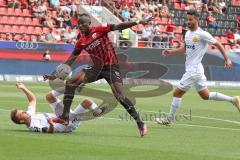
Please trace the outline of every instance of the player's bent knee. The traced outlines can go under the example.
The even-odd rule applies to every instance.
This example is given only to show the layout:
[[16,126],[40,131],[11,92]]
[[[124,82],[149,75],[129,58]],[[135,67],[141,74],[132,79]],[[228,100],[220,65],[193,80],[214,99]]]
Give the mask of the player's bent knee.
[[93,103],[93,101],[89,99],[84,99],[81,103],[81,105],[84,106],[82,107],[86,109],[90,107],[91,107],[91,106]]
[[55,97],[53,95],[51,91],[49,92],[48,93],[45,98],[46,98],[46,99],[49,103],[53,103],[51,102],[55,101]]

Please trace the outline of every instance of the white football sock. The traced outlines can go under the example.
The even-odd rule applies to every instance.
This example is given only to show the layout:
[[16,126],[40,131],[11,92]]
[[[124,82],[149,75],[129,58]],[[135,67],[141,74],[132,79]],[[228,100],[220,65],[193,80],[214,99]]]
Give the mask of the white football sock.
[[80,104],[74,109],[73,113],[76,114],[84,113],[85,112],[85,108]]
[[174,120],[174,116],[177,111],[178,107],[179,108],[181,104],[181,98],[177,97],[173,97],[173,98],[170,110],[167,118],[169,119],[167,120],[173,121]]
[[232,102],[233,98],[233,97],[228,96],[221,93],[215,92],[210,92],[209,95],[209,100],[224,101]]

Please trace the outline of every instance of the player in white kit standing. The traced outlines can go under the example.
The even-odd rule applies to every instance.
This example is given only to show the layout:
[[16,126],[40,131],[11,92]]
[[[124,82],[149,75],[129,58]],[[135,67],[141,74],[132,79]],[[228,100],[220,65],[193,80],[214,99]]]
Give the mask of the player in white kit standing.
[[185,73],[179,83],[173,94],[173,98],[170,110],[166,118],[157,118],[156,120],[158,124],[165,125],[170,125],[173,120],[174,120],[174,116],[181,104],[181,99],[184,94],[194,85],[196,89],[201,98],[205,100],[209,100],[224,101],[232,103],[240,112],[240,100],[238,96],[232,97],[216,92],[209,92],[209,91],[206,85],[206,78],[204,74],[204,69],[201,63],[203,57],[207,50],[209,44],[216,46],[224,58],[224,65],[227,69],[232,66],[232,62],[228,57],[222,45],[209,33],[201,29],[198,24],[199,20],[199,14],[194,10],[190,10],[187,14],[187,24],[189,29],[185,36],[185,46],[183,46],[174,50],[165,50],[161,53],[164,56],[176,54],[182,54],[186,53]]

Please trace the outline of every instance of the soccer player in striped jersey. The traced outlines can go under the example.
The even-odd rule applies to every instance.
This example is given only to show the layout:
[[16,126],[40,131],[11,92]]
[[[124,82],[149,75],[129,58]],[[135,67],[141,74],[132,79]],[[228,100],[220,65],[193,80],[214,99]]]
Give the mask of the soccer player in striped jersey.
[[[63,113],[61,117],[67,124],[71,104],[74,97],[75,90],[79,84],[84,83],[90,83],[98,80],[104,78],[108,83],[111,87],[113,93],[116,98],[127,111],[135,120],[137,124],[139,131],[140,135],[143,136],[147,134],[147,127],[141,119],[136,110],[132,102],[124,95],[123,91],[123,87],[122,78],[120,74],[119,68],[119,64],[113,44],[108,37],[108,33],[112,31],[119,30],[123,30],[139,24],[145,24],[154,19],[151,17],[140,21],[132,22],[126,22],[118,24],[111,24],[95,26],[91,26],[91,19],[89,14],[83,13],[78,16],[78,23],[81,36],[76,43],[75,48],[70,57],[66,60],[65,64],[67,64],[71,66],[81,52],[83,50],[87,51],[91,58],[94,65],[91,68],[85,69],[79,72],[73,77],[67,81],[66,89],[63,102],[64,104],[64,109]],[[44,78],[52,80],[56,77],[48,75],[45,75]]]

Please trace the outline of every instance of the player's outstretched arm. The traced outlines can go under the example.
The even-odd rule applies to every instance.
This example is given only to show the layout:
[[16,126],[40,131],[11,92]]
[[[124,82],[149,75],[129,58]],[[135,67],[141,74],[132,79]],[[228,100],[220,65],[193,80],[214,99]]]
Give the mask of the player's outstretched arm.
[[224,64],[224,66],[228,68],[232,66],[232,62],[228,57],[221,43],[218,42],[214,44],[218,49],[223,56],[225,61]]
[[36,106],[36,98],[34,94],[22,83],[21,82],[17,82],[16,85],[17,88],[22,90],[24,92],[27,97],[29,102],[29,106],[37,107]]
[[111,31],[119,30],[123,30],[128,28],[132,28],[130,27],[140,24],[146,24],[151,21],[154,20],[154,17],[150,17],[145,19],[144,19],[140,21],[132,22],[125,22],[118,24],[111,24],[111,29],[110,27]]
[[176,54],[183,54],[187,51],[186,50],[185,46],[182,46],[182,47],[172,50],[166,50],[162,51],[162,55],[164,56]]

